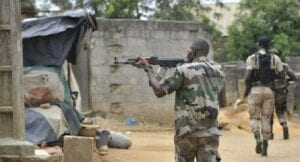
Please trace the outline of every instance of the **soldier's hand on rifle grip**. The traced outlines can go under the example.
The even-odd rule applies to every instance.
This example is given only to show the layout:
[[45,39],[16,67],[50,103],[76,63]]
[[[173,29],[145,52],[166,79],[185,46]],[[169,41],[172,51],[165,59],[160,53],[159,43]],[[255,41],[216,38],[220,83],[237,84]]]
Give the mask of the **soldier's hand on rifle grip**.
[[149,66],[149,64],[148,60],[142,57],[139,57],[138,60],[139,61],[135,64],[140,65]]
[[136,64],[141,67],[146,71],[144,72],[147,72],[153,68],[149,65],[149,62],[146,58],[140,57],[139,56],[138,61]]

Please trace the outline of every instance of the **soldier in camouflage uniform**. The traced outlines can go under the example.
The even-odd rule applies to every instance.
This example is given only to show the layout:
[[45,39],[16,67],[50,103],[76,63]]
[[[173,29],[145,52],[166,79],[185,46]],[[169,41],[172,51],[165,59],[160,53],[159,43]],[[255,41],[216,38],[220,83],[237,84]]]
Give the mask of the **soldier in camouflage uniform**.
[[[246,91],[244,97],[245,99],[249,94],[248,101],[248,109],[250,117],[250,124],[253,133],[256,140],[256,153],[261,153],[262,156],[267,156],[268,141],[271,135],[271,126],[270,124],[275,105],[274,104],[274,81],[278,75],[278,79],[284,80],[285,74],[284,76],[283,67],[280,59],[278,56],[268,52],[269,44],[270,40],[266,37],[263,36],[258,39],[257,44],[258,42],[259,51],[249,56],[246,61],[246,69],[247,69],[245,82],[246,86]],[[263,137],[263,142],[261,139],[261,133]],[[260,124],[261,126],[261,131],[260,128]]]
[[215,162],[217,159],[217,154],[219,143],[219,137],[220,133],[217,127],[218,125],[217,119],[219,110],[219,93],[220,95],[224,84],[224,75],[220,65],[212,61],[209,61],[206,57],[209,51],[209,45],[204,39],[195,40],[190,49],[190,51],[187,55],[187,59],[189,63],[184,64],[176,68],[175,72],[169,77],[161,83],[157,80],[148,63],[144,58],[140,58],[139,64],[145,65],[145,71],[147,71],[150,85],[153,89],[157,97],[162,97],[175,91],[176,92],[175,105],[175,138],[174,138],[176,153],[176,162],[194,162],[195,157],[198,162]]
[[[283,139],[287,140],[288,138],[289,140],[289,133],[288,128],[286,115],[287,109],[287,97],[288,89],[287,89],[289,84],[295,82],[297,79],[296,75],[290,67],[285,63],[283,63],[283,68],[286,76],[286,80],[282,81],[278,80],[280,81],[275,80],[275,111],[278,118],[279,122],[283,129]],[[272,49],[271,52],[275,54],[278,54],[278,51],[276,49]],[[273,126],[273,116],[271,119],[271,129]],[[275,138],[274,137],[273,132],[272,130],[271,139]]]

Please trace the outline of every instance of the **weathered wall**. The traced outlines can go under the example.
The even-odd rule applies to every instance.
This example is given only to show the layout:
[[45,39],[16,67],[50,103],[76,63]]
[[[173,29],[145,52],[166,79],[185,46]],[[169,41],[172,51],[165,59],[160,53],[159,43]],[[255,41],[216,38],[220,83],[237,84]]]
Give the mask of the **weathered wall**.
[[[244,85],[245,67],[245,63],[242,61],[237,61],[237,62],[229,64],[228,63],[224,63],[223,65],[223,69],[225,73],[226,91],[226,104],[230,106],[234,104],[234,103],[238,98],[243,96],[244,90],[245,89]],[[295,72],[298,79],[295,85],[290,85],[288,88],[289,94],[288,92],[287,101],[287,107],[289,111],[289,112],[294,113],[294,112],[300,114],[300,100],[296,99],[300,97],[300,67],[298,63],[300,62],[300,57],[287,57],[286,59],[286,63],[288,63],[292,70]]]
[[[109,118],[115,118],[123,120],[128,117],[136,118],[139,121],[152,122],[164,124],[170,124],[173,120],[173,116],[174,94],[168,96],[161,99],[156,98],[148,84],[148,80],[144,71],[130,65],[113,65],[114,57],[122,61],[128,58],[134,58],[140,56],[185,57],[186,51],[193,40],[197,38],[203,38],[209,41],[209,36],[206,32],[202,30],[199,24],[183,22],[157,21],[118,20],[108,20],[98,19],[99,29],[93,33],[94,47],[88,54],[81,55],[85,59],[80,59],[89,64],[89,68],[76,73],[80,84],[83,84],[89,87],[89,90],[86,89],[81,95],[90,103],[86,105],[91,108],[83,108],[86,110],[91,109],[91,111],[99,115]],[[226,99],[227,105],[232,105],[243,93],[243,81],[245,70],[245,66],[243,61],[239,61],[229,65],[227,63],[223,64],[226,77]],[[300,71],[296,62],[292,59],[287,61],[295,71]],[[299,88],[299,82],[296,87]]]
[[22,95],[22,73],[23,69],[22,60],[20,24],[20,6],[19,1],[13,0],[12,1],[0,0],[0,138],[10,137],[18,139],[24,139],[24,111],[23,106],[24,104]]
[[[99,29],[93,35],[95,42],[94,47],[90,55],[90,83],[91,105],[94,112],[97,112],[103,116],[124,119],[127,117],[133,117],[140,121],[145,121],[163,123],[171,123],[173,116],[174,95],[170,95],[161,99],[156,98],[148,84],[148,80],[144,71],[130,65],[117,66],[113,64],[114,57],[118,57],[120,61],[129,58],[133,58],[141,56],[186,57],[186,51],[193,40],[197,38],[203,38],[209,41],[209,35],[203,30],[199,24],[183,22],[155,21],[118,20],[117,20],[98,20]],[[208,56],[212,56],[211,52]]]
[[20,2],[17,0],[0,0],[0,161],[24,161],[18,159],[14,160],[12,157],[34,156],[34,146],[26,141],[23,141],[25,136],[24,111],[24,107],[22,77],[23,72],[22,51],[20,26]]
[[237,99],[242,97],[244,92],[244,82],[243,80],[245,76],[245,63],[242,61],[237,61],[233,63],[222,63],[223,70],[225,75],[225,99],[226,105],[233,105],[234,103]]
[[297,76],[298,79],[296,83],[295,94],[295,111],[300,114],[300,100],[297,99],[300,98],[300,66],[299,61],[300,63],[300,57],[287,57],[286,60],[287,64],[288,63],[292,70],[294,70],[296,72]]

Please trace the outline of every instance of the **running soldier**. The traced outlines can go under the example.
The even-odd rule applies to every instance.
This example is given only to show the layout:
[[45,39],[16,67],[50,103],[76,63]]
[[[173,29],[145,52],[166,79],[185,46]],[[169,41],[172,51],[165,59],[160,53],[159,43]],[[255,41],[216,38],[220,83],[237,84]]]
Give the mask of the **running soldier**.
[[[283,63],[284,72],[286,77],[287,78],[283,81],[279,80],[275,80],[275,111],[278,118],[279,122],[282,127],[283,131],[283,139],[287,140],[288,138],[289,140],[289,132],[287,122],[286,111],[287,113],[287,101],[288,85],[291,83],[295,82],[297,79],[296,75],[290,67],[285,63]],[[271,138],[272,140],[274,138],[273,129],[273,116],[271,119],[271,127],[272,131]],[[271,51],[272,53],[277,55],[278,53],[279,52],[275,49],[272,49]]]
[[[274,82],[277,75],[279,79],[284,80],[283,66],[279,57],[269,52],[269,44],[270,40],[264,36],[258,38],[257,43],[259,50],[255,53],[249,56],[246,61],[246,79],[245,77],[246,90],[244,96],[245,99],[248,95],[248,109],[250,117],[250,124],[253,133],[256,140],[256,153],[260,154],[263,156],[267,156],[268,141],[271,136],[271,117],[273,113],[275,105],[274,104],[274,91],[271,89],[274,89]],[[263,140],[261,140],[261,135],[262,133]],[[261,124],[261,130],[259,129]]]

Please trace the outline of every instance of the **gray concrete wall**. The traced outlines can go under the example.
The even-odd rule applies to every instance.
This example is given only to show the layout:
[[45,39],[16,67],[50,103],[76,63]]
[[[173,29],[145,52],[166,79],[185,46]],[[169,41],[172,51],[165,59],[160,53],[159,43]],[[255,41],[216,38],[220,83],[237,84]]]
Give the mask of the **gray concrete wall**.
[[238,88],[237,70],[237,65],[223,65],[224,73],[226,74],[225,77],[225,91],[226,101],[226,105],[231,105],[235,102],[238,97],[239,99]]
[[24,105],[22,89],[22,76],[23,72],[22,55],[22,51],[20,25],[20,6],[19,1],[15,0],[8,1],[4,0],[0,0],[0,131],[0,138],[10,137],[18,139],[24,139]]
[[13,157],[17,157],[30,156],[34,155],[34,146],[27,142],[23,141],[25,136],[24,111],[24,107],[22,78],[23,70],[21,36],[20,27],[21,29],[20,20],[20,2],[17,0],[0,0],[0,161],[23,161],[21,160],[14,160]]
[[[148,84],[146,74],[142,69],[138,69],[130,65],[118,66],[113,65],[113,58],[118,56],[119,60],[124,60],[141,56],[186,57],[186,52],[192,41],[198,38],[203,38],[209,41],[209,35],[203,30],[199,24],[185,22],[151,21],[121,20],[98,20],[99,29],[93,35],[95,42],[93,50],[91,51],[89,60],[91,68],[90,75],[90,93],[92,110],[105,117],[124,119],[127,117],[131,117],[135,118],[139,121],[145,121],[166,124],[173,120],[173,115],[174,95],[170,95],[161,99],[156,98]],[[212,58],[212,51],[208,56]]]
[[[80,83],[90,88],[82,93],[82,97],[87,99],[89,108],[83,108],[86,110],[91,109],[92,112],[107,118],[115,118],[123,120],[128,117],[132,117],[141,122],[152,122],[164,124],[170,124],[173,120],[174,93],[161,99],[156,98],[148,84],[148,80],[144,71],[130,65],[126,65],[118,66],[113,64],[114,57],[118,57],[120,61],[141,56],[183,57],[186,55],[186,51],[193,40],[197,38],[203,38],[209,41],[209,35],[203,30],[199,24],[184,22],[156,21],[118,20],[108,20],[98,19],[99,29],[93,33],[94,48],[90,51],[88,55],[84,54],[84,62],[89,64],[88,69],[77,72],[77,77]],[[228,65],[228,63],[223,64],[226,77],[226,99],[227,105],[232,105],[234,101],[243,95],[244,88],[243,83],[245,72],[245,66],[243,61],[237,61]],[[287,58],[287,61],[296,72],[300,70],[297,64],[296,58]],[[212,59],[212,51],[208,56]],[[295,105],[300,105],[297,101]],[[299,82],[297,86],[299,89]]]
[[295,100],[295,105],[294,109],[299,115],[300,113],[300,100],[297,99],[300,98],[300,63],[299,65],[300,61],[300,57],[286,57],[286,62],[289,64],[290,68],[298,75],[296,75],[298,80],[297,81],[295,86],[296,86],[295,90],[294,91],[295,98],[294,102]]
[[284,62],[288,63],[291,69],[296,72],[300,72],[300,63],[299,65],[300,61],[300,57],[292,56],[288,57],[286,57],[286,61]]
[[[242,61],[236,61],[238,62],[230,63],[223,63],[223,69],[225,74],[226,90],[226,104],[229,106],[233,105],[234,101],[235,101],[240,97],[243,95],[245,87],[244,88],[245,67],[245,63]],[[296,100],[300,97],[300,67],[298,63],[300,62],[300,57],[288,57],[287,56],[286,61],[294,72],[296,72],[298,80],[297,81],[295,85],[290,85],[288,88],[289,93],[287,98],[288,102],[287,103],[287,107],[290,113],[295,113],[293,112],[300,114],[300,100]]]

